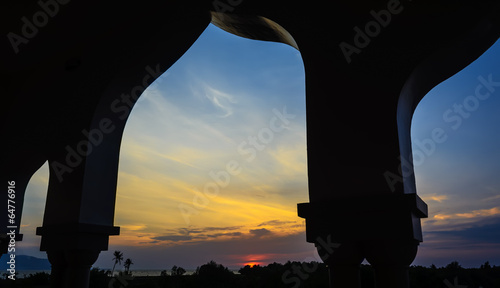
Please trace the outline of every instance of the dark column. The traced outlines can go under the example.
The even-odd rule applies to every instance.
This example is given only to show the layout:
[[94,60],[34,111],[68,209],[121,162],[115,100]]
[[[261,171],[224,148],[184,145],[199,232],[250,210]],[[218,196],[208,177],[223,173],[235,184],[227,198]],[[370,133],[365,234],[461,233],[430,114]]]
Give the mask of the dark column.
[[82,249],[78,250],[65,250],[65,258],[67,263],[66,276],[66,287],[87,288],[89,284],[90,269],[99,256],[100,250],[93,250]]
[[383,288],[391,288],[410,287],[408,270],[416,255],[419,242],[417,241],[403,241],[388,240],[384,241],[371,241],[367,243],[367,259],[375,270],[376,287]]
[[51,271],[50,280],[52,288],[64,288],[65,275],[67,266],[63,250],[52,250],[47,252],[48,259],[51,264]]
[[363,259],[360,243],[353,242],[335,243],[330,243],[331,237],[327,236],[326,240],[319,238],[315,244],[322,259],[328,266],[330,287],[341,288],[339,287],[354,288],[359,288],[361,284],[360,281],[360,265]]
[[[304,63],[306,78],[307,146],[309,193],[310,203],[299,204],[299,216],[306,219],[307,242],[316,243],[316,238],[331,235],[333,242],[352,245],[362,242],[362,248],[350,252],[366,257],[374,267],[379,287],[408,287],[408,267],[413,260],[422,237],[420,219],[427,216],[426,204],[417,196],[412,159],[410,129],[413,112],[420,100],[432,88],[472,62],[497,40],[499,35],[498,6],[476,10],[467,5],[458,5],[456,11],[443,18],[446,5],[435,5],[431,7],[426,3],[403,3],[398,7],[382,7],[384,3],[374,1],[338,6],[343,16],[331,18],[328,10],[305,10],[299,15],[315,15],[314,19],[298,16],[284,25],[298,43]],[[332,287],[338,286],[333,280],[351,278],[340,285],[353,285],[358,277],[355,269],[347,268],[353,263],[350,257],[334,257],[336,261],[324,260],[329,264],[332,277]],[[372,17],[376,11],[388,11],[392,13],[390,26],[381,28],[380,34],[362,30],[375,22]],[[473,20],[460,28],[447,26],[474,10]],[[352,50],[344,50],[347,44]]]
[[299,204],[299,216],[306,219],[307,241],[317,245],[317,239],[327,239],[340,245],[337,251],[323,261],[328,265],[330,276],[330,287],[360,287],[359,266],[366,256],[365,243],[392,236],[391,230],[399,231],[404,230],[406,237],[412,237],[414,223],[408,217],[417,204],[406,205],[405,191],[402,180],[395,183],[388,182],[385,176],[388,171],[401,178],[399,167],[401,166],[396,109],[400,91],[404,83],[402,78],[384,78],[368,67],[360,73],[357,66],[347,64],[344,58],[335,59],[330,51],[315,47],[309,51],[307,42],[299,42],[306,70],[306,89],[309,203]]
[[55,249],[47,251],[48,258],[52,265],[51,276],[51,286],[54,288],[70,287],[75,288],[87,288],[89,284],[90,267],[91,267],[97,259],[100,252],[99,250],[78,249],[68,250],[58,250]]
[[333,201],[318,203],[303,203],[298,205],[299,216],[306,219],[306,241],[317,244],[319,254],[328,266],[330,275],[330,287],[359,287],[359,266],[365,257],[375,268],[377,282],[380,288],[397,288],[408,287],[408,268],[416,254],[418,245],[422,240],[421,230],[414,228],[419,227],[420,219],[427,216],[427,205],[415,194],[390,194],[386,195],[339,198]]
[[42,235],[42,240],[40,249],[47,252],[48,258],[52,265],[51,284],[53,288],[71,288],[76,287],[87,288],[89,279],[90,268],[97,259],[100,252],[108,249],[109,235],[119,235],[119,228],[96,225],[82,224],[75,224],[71,225],[58,225],[41,227],[37,228],[37,235]]

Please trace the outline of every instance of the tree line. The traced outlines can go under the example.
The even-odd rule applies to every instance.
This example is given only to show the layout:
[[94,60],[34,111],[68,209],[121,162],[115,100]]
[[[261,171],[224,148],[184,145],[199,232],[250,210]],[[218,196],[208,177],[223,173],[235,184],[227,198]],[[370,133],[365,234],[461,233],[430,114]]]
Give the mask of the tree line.
[[[186,269],[174,265],[170,270],[163,270],[161,276],[137,277],[132,277],[133,273],[127,268],[128,274],[119,274],[131,277],[127,278],[127,288],[141,287],[180,288],[202,287],[207,288],[280,288],[329,288],[328,270],[325,263],[288,261],[284,264],[274,263],[263,266],[258,265],[241,267],[236,274],[222,265],[211,261],[203,265],[199,266],[193,274],[186,276]],[[454,261],[449,264],[439,268],[434,265],[429,267],[419,266],[411,266],[409,270],[411,288],[443,288],[456,287],[479,288],[500,288],[500,266],[493,266],[487,261],[478,268],[463,268],[458,262]],[[15,287],[49,287],[49,273],[37,273],[14,281],[0,280],[0,287],[14,287],[9,285],[18,284]],[[110,271],[92,268],[89,287],[98,288],[120,287],[123,283],[116,280],[117,275],[112,277]],[[375,281],[373,268],[369,265],[361,265],[360,269],[361,283],[361,288],[375,288]],[[113,259],[118,264],[124,259],[117,253]]]

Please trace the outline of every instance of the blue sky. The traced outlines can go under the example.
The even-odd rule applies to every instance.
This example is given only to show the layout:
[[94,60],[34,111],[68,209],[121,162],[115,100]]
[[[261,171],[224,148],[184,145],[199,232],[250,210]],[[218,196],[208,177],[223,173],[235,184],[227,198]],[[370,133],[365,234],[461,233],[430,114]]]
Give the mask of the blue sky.
[[[425,263],[431,261],[442,263],[438,258],[452,257],[467,265],[478,265],[481,257],[498,265],[500,261],[500,182],[499,174],[500,170],[500,83],[495,87],[484,85],[484,81],[500,82],[500,43],[497,43],[472,64],[435,88],[422,100],[416,110],[412,124],[412,138],[414,149],[421,149],[415,145],[415,141],[430,138],[432,129],[441,128],[446,134],[446,142],[436,143],[435,151],[426,156],[421,165],[416,165],[417,193],[427,201],[430,217],[424,221],[424,238],[417,261]],[[476,96],[477,86],[483,86],[479,91],[480,95],[490,93],[489,97]]]
[[[135,263],[133,269],[166,269],[175,265],[194,268],[211,260],[233,267],[254,263],[319,260],[313,245],[305,242],[304,221],[296,214],[296,203],[308,202],[305,114],[305,76],[300,52],[284,44],[250,40],[229,34],[211,24],[193,46],[141,96],[128,121],[123,138],[118,185],[115,224],[121,227],[121,235],[111,237],[109,251],[102,253],[95,266],[111,267],[113,250],[120,250]],[[477,266],[489,260],[493,264],[500,265],[500,136],[500,86],[487,99],[476,102],[469,97],[481,83],[478,77],[500,81],[500,47],[498,43],[474,64],[431,91],[418,106],[413,120],[412,137],[424,143],[434,128],[443,128],[448,138],[442,143],[436,143],[434,148],[416,168],[417,191],[429,206],[429,218],[423,220],[424,236],[415,265],[445,265],[456,259],[464,266]],[[25,239],[19,246],[23,254],[44,257],[38,250],[40,238],[34,235],[34,227],[41,226],[47,185],[48,170],[45,165],[33,177],[28,188],[22,223]],[[465,101],[472,110],[455,130],[448,110]],[[252,159],[240,149],[250,147],[250,137],[266,140],[255,151]],[[294,116],[278,123],[283,129],[273,132],[269,123],[285,112]],[[206,187],[215,189],[209,198],[202,193]],[[229,178],[216,178],[230,170]]]

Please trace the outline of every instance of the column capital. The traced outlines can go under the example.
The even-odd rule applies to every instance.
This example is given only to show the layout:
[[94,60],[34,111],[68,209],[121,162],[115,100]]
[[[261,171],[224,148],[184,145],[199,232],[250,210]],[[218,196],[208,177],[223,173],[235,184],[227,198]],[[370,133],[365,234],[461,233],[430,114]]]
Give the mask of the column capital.
[[314,243],[316,238],[331,235],[332,241],[336,242],[393,239],[423,241],[419,218],[427,218],[427,205],[417,194],[381,194],[372,196],[344,197],[332,200],[313,203],[298,203],[298,215],[306,220],[306,234],[308,242]]
[[40,251],[57,250],[86,249],[104,251],[108,249],[108,241],[110,235],[119,235],[119,227],[81,223],[69,223],[65,224],[61,224],[37,227],[36,234],[42,236]]

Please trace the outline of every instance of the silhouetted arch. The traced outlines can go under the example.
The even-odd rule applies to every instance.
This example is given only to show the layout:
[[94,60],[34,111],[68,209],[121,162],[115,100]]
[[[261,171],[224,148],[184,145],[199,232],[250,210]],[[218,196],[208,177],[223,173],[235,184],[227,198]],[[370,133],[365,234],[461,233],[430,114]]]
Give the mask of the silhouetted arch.
[[414,176],[413,165],[406,165],[403,163],[413,163],[410,134],[411,119],[416,108],[421,99],[433,88],[459,71],[466,67],[478,58],[497,41],[498,37],[496,33],[500,30],[500,23],[497,17],[494,13],[490,13],[481,23],[467,31],[458,39],[449,46],[441,48],[415,68],[402,89],[398,104],[397,112],[399,140],[403,164],[402,175],[405,182],[405,193],[416,193],[415,178]]
[[[256,39],[282,42],[300,48],[306,75],[307,143],[310,204],[299,206],[299,214],[307,220],[307,241],[319,244],[326,239],[344,243],[325,261],[331,266],[332,286],[347,287],[356,285],[357,266],[364,256],[373,263],[382,287],[409,287],[407,269],[414,257],[421,237],[419,217],[426,217],[426,205],[416,197],[412,166],[403,170],[405,181],[395,186],[384,179],[385,171],[396,171],[411,154],[410,124],[413,112],[420,99],[433,87],[479,57],[500,36],[500,5],[495,1],[333,1],[328,8],[296,1],[229,1],[225,7],[230,13],[221,14],[216,1],[159,1],[148,5],[101,3],[98,8],[88,3],[58,0],[48,9],[42,1],[27,4],[14,2],[5,5],[6,16],[0,26],[7,36],[0,45],[3,64],[0,68],[0,81],[9,99],[5,103],[9,111],[2,115],[2,135],[8,135],[1,172],[4,181],[14,177],[20,179],[21,194],[33,172],[48,158],[50,165],[50,177],[44,225],[37,231],[42,237],[41,249],[48,252],[57,286],[87,287],[88,268],[108,245],[108,236],[118,234],[118,227],[113,227],[114,202],[120,142],[126,119],[141,92],[185,52],[212,20],[220,27],[234,34]],[[2,252],[6,251],[6,233],[2,233]],[[399,213],[390,222],[387,213]],[[354,225],[345,225],[346,218],[354,221]]]

